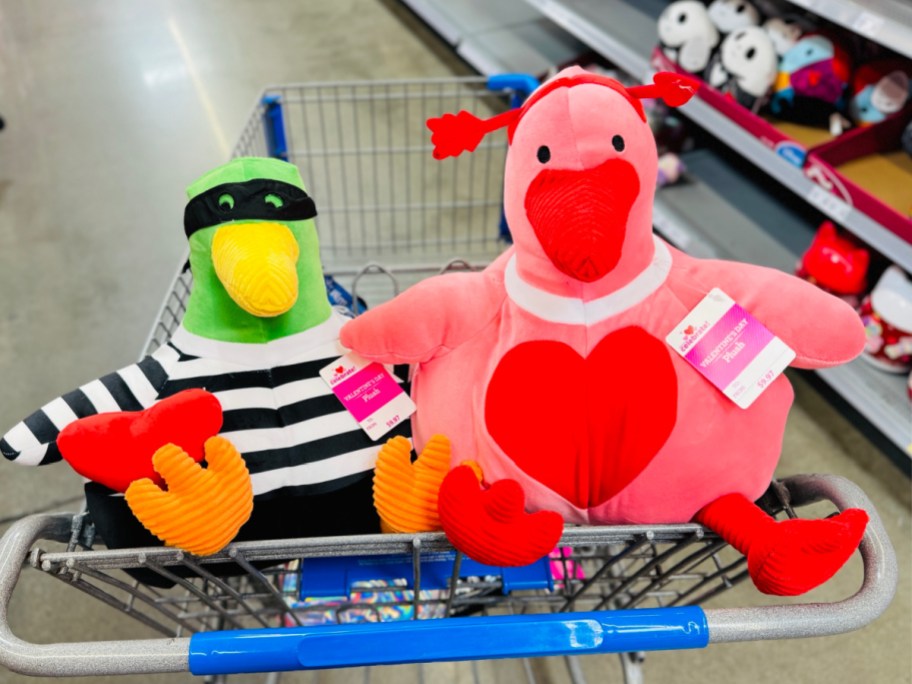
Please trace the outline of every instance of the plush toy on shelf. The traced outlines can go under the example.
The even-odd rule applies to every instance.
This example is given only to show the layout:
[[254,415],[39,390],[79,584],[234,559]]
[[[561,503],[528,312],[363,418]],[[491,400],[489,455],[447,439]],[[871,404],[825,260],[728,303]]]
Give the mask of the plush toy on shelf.
[[863,358],[880,369],[895,373],[904,373],[912,370],[912,280],[895,264],[886,270],[871,293],[862,304],[860,312],[867,336],[867,343]]
[[760,22],[760,13],[753,3],[743,0],[712,0],[708,7],[708,16],[721,34],[726,35],[735,31],[752,26],[757,26]]
[[839,297],[855,309],[860,305],[862,296],[868,287],[867,276],[870,259],[870,252],[849,237],[840,235],[832,222],[826,220],[820,226],[811,244],[799,263],[796,271],[796,275]]
[[771,40],[777,55],[781,57],[794,46],[805,32],[805,23],[800,18],[787,15],[770,17],[763,24],[763,28]]
[[712,86],[734,98],[741,105],[754,111],[758,110],[765,102],[776,79],[778,59],[772,40],[763,28],[756,26],[749,26],[730,33],[723,41],[720,48],[707,69],[706,79]]
[[848,107],[850,117],[858,126],[868,126],[881,122],[889,116],[898,112],[912,99],[912,64],[904,60],[883,60],[863,65],[856,70],[852,77],[851,86],[851,97]]
[[[822,583],[840,568],[858,545],[868,519],[862,510],[848,510],[830,519],[775,521],[754,503],[767,489],[779,456],[793,390],[784,375],[775,378],[748,408],[740,408],[675,351],[706,333],[700,322],[686,323],[697,305],[720,288],[795,352],[794,367],[817,368],[845,363],[863,351],[864,331],[852,307],[797,278],[760,266],[692,258],[653,235],[651,218],[658,154],[639,99],[659,97],[679,107],[695,93],[694,79],[660,72],[651,85],[625,88],[615,81],[569,67],[539,88],[520,108],[483,121],[464,111],[428,121],[438,160],[475,149],[486,133],[506,126],[510,143],[505,169],[504,202],[515,245],[482,273],[446,275],[429,279],[347,324],[340,333],[343,344],[376,361],[414,364],[415,442],[419,449],[437,432],[452,440],[452,467],[438,494],[439,519],[451,542],[477,560],[495,565],[525,564],[554,550],[564,524],[655,524],[696,520],[713,529],[746,555],[751,578],[765,593],[796,594]],[[701,349],[711,364],[720,354]]]
[[848,52],[832,37],[818,33],[804,35],[781,58],[770,106],[771,113],[778,118],[812,125],[833,128],[834,117],[838,117],[845,108],[845,98],[852,66]]
[[[106,545],[116,548],[157,544],[155,536],[198,554],[212,553],[233,538],[252,539],[379,532],[379,521],[371,503],[371,476],[379,446],[370,440],[317,373],[344,353],[337,336],[346,318],[330,308],[322,270],[315,224],[316,209],[294,165],[274,159],[238,158],[210,172],[191,185],[185,215],[193,283],[184,318],[170,340],[149,357],[57,398],[9,431],[0,444],[5,457],[23,465],[44,465],[64,458],[85,478],[89,511]],[[208,469],[198,466],[205,453]]]
[[709,16],[706,7],[698,0],[680,0],[670,4],[660,15],[658,21],[658,36],[663,51],[670,60],[689,73],[702,73],[707,67],[714,50],[720,41],[719,33]]

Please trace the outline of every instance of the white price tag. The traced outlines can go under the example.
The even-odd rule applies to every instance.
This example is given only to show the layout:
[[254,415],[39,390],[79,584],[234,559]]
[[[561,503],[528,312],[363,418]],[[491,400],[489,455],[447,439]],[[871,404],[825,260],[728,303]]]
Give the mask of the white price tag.
[[368,361],[351,351],[320,371],[320,375],[372,440],[376,440],[414,413],[416,406],[386,369],[381,364]]
[[809,203],[816,207],[838,222],[845,222],[852,210],[851,206],[833,194],[822,188],[820,186],[814,185],[808,193],[806,199]]
[[741,408],[746,409],[760,396],[795,358],[795,352],[721,290],[715,287],[666,338],[667,343],[702,375]]

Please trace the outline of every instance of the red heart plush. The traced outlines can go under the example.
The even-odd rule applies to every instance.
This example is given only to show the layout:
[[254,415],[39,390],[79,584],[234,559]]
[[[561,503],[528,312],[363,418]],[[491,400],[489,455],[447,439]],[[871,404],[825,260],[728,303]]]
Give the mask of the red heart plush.
[[80,475],[116,491],[125,492],[131,482],[144,478],[149,478],[161,486],[163,481],[153,468],[152,457],[159,448],[169,443],[179,446],[198,462],[202,460],[204,441],[218,433],[222,425],[222,408],[217,398],[205,390],[189,389],[162,400],[144,411],[104,413],[82,419],[68,425],[57,438],[57,445],[63,457]]
[[626,327],[603,338],[585,359],[566,344],[555,341],[530,341],[512,348],[501,360],[488,385],[485,410],[486,429],[497,444],[525,472],[583,510],[597,506],[620,492],[650,463],[669,437],[676,420],[677,382],[671,358],[665,344],[639,327]]

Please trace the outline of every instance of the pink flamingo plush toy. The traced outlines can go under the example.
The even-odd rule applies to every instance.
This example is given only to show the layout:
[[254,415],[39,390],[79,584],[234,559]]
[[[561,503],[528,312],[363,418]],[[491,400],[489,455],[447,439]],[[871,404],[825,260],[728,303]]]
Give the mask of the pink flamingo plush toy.
[[[441,524],[455,545],[477,560],[497,565],[525,564],[554,550],[564,522],[586,524],[642,524],[698,521],[715,531],[747,556],[750,575],[763,592],[788,595],[807,591],[835,574],[858,545],[868,519],[863,511],[849,510],[829,519],[775,521],[753,503],[766,490],[778,459],[793,391],[784,375],[775,379],[747,410],[738,407],[677,354],[665,339],[713,288],[720,288],[796,352],[794,367],[819,368],[845,363],[863,351],[865,333],[857,316],[847,304],[792,276],[766,268],[734,262],[695,259],[667,245],[651,231],[658,154],[639,99],[660,97],[673,107],[685,103],[696,91],[693,80],[659,72],[653,84],[631,88],[578,68],[568,68],[538,89],[521,108],[483,121],[465,112],[428,121],[438,160],[474,149],[486,133],[506,125],[510,142],[504,181],[505,212],[516,244],[482,273],[444,275],[419,283],[395,299],[346,324],[340,341],[373,361],[414,364],[415,444],[420,447],[436,432],[452,438],[454,465],[437,493]],[[484,476],[462,465],[463,459],[475,459]]]

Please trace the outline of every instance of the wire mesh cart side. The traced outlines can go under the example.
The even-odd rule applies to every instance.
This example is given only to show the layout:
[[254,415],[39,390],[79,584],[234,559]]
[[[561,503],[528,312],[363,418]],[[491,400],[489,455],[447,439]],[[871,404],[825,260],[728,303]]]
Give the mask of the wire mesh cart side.
[[[636,550],[661,544],[718,544],[697,524],[638,527],[573,528],[566,531],[560,545],[585,554],[594,546],[609,549],[612,562],[601,565],[584,580],[569,581],[517,606],[503,599],[511,614],[367,624],[346,624],[202,632],[187,636],[144,640],[46,644],[31,644],[18,639],[9,628],[8,605],[24,565],[31,566],[95,594],[86,581],[129,566],[166,569],[177,565],[200,569],[199,560],[171,549],[42,552],[40,542],[70,542],[73,518],[67,515],[35,515],[15,523],[0,541],[0,665],[24,674],[66,676],[190,671],[195,674],[221,674],[400,663],[568,654],[572,655],[702,647],[711,643],[830,635],[857,629],[877,618],[890,604],[898,579],[895,555],[877,513],[862,492],[850,482],[833,476],[800,476],[783,482],[794,507],[825,499],[840,509],[860,507],[872,518],[859,549],[865,566],[863,584],[854,596],[834,604],[799,604],[711,610],[684,605],[618,610],[580,610],[604,602],[608,585],[620,596],[640,579],[652,585],[672,583],[675,573],[639,572],[602,584]],[[258,575],[252,563],[284,558],[407,553],[419,568],[421,556],[450,548],[441,534],[421,534],[237,543],[205,562],[241,562]],[[462,581],[457,577],[443,599],[452,609]],[[709,572],[700,576],[698,595],[714,586]],[[245,597],[236,592],[235,605],[243,614]],[[127,610],[136,597],[119,607]],[[225,595],[212,599],[224,605]]]

